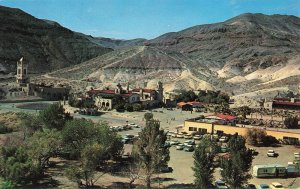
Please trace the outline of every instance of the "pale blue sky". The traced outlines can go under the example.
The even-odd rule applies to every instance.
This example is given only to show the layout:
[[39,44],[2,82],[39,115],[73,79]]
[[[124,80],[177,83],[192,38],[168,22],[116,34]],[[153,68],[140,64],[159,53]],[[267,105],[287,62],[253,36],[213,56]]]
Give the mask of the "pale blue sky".
[[196,25],[211,23],[220,22],[243,13],[283,14],[294,15],[300,17],[300,0],[0,0],[0,5],[11,7],[19,8],[32,15],[38,18],[53,20],[72,30],[95,36],[99,36],[122,39],[143,38],[151,39],[167,32],[178,31]]

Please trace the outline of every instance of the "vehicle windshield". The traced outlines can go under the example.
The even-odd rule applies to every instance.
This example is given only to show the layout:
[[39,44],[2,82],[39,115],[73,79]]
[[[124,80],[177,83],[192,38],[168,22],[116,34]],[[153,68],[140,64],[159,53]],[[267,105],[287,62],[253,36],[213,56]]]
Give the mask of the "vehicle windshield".
[[225,186],[225,183],[221,182],[219,182],[218,185],[221,186]]

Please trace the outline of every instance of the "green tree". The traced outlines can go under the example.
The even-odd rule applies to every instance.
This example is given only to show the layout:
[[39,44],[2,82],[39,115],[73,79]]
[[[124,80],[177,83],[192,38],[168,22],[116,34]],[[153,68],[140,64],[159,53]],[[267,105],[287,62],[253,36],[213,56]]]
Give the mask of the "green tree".
[[35,165],[28,155],[26,149],[22,146],[11,145],[3,147],[2,146],[0,153],[0,177],[4,178],[5,180],[9,180],[15,183],[28,182],[35,180],[36,180],[41,176],[40,173],[40,168]]
[[148,112],[144,114],[144,118],[146,121],[147,122],[153,119],[153,114]]
[[46,109],[42,111],[41,111],[39,115],[41,120],[42,120],[46,127],[50,129],[54,128],[60,130],[62,130],[66,120],[71,119],[71,118],[68,113],[67,115],[64,111],[64,110],[63,106],[59,103],[55,103],[51,105]]
[[146,125],[139,134],[139,139],[134,143],[133,152],[134,156],[137,160],[139,162],[139,166],[144,170],[146,183],[146,187],[149,189],[151,188],[151,178],[154,173],[158,171],[160,167],[166,166],[170,158],[169,155],[169,149],[164,147],[167,138],[166,134],[164,130],[160,130],[160,126],[159,121],[151,120],[146,123]]
[[81,184],[81,180],[85,180],[84,181],[86,187],[90,187],[94,186],[95,181],[99,180],[95,176],[96,171],[100,161],[103,159],[104,155],[104,150],[102,146],[98,143],[93,143],[85,146],[83,150],[81,151],[80,164],[77,166],[72,166],[68,168],[65,172],[65,175],[71,180],[76,182],[80,185]]
[[96,169],[101,161],[105,159],[105,151],[103,147],[98,143],[91,143],[93,144],[86,145],[84,149],[82,150],[81,155],[81,165],[83,176],[86,186],[94,186],[95,179],[94,175],[95,176]]
[[298,125],[299,120],[298,117],[289,116],[285,118],[284,123],[284,124],[287,129],[294,129],[299,128],[299,123]]
[[246,139],[246,140],[248,144],[256,146],[257,145],[262,144],[263,140],[267,135],[266,131],[264,129],[258,128],[249,128],[248,130],[247,128],[246,137],[245,135]]
[[246,119],[246,117],[248,114],[249,116],[252,110],[250,109],[252,108],[250,108],[247,106],[243,106],[239,108],[238,109],[238,110],[244,119]]
[[75,158],[76,159],[80,157],[81,150],[92,140],[95,138],[93,130],[94,124],[92,121],[90,121],[83,119],[76,119],[66,122],[64,129],[62,131],[62,138],[64,146],[64,150],[69,153],[71,158]]
[[[0,189],[11,189],[15,188],[15,187],[12,181],[10,180],[5,180],[4,182],[3,180],[1,184],[0,182]],[[1,179],[0,181],[1,183]]]
[[132,112],[133,110],[133,105],[128,103],[127,102],[124,106],[125,110],[129,112]]
[[216,143],[210,139],[209,135],[208,137],[204,137],[200,142],[198,146],[195,150],[193,157],[194,157],[194,167],[192,168],[194,172],[195,180],[195,184],[196,188],[201,189],[205,189],[212,183],[213,179],[213,171],[214,173],[213,163],[216,152]]
[[65,150],[70,153],[70,157],[77,159],[80,157],[81,152],[85,147],[85,146],[94,142],[97,142],[103,146],[105,150],[105,155],[106,159],[114,158],[120,155],[123,149],[123,144],[120,137],[118,136],[116,132],[110,131],[109,127],[106,122],[101,122],[96,124],[90,121],[83,119],[75,119],[67,122],[65,127],[62,132],[62,136]]
[[40,168],[40,169],[42,175],[44,170],[49,164],[49,160],[51,157],[55,157],[57,155],[61,152],[62,144],[62,138],[60,132],[57,131],[53,129],[50,130],[40,131],[35,132],[26,142],[26,147],[27,153],[30,158],[35,165]]
[[32,114],[27,114],[25,113],[20,116],[21,120],[22,131],[23,131],[24,136],[24,140],[31,136],[37,131],[41,131],[43,127],[43,124],[40,122],[42,122],[39,116]]
[[134,105],[133,103],[133,111],[141,111],[143,108],[141,104],[139,104],[135,103]]
[[246,148],[245,144],[245,140],[242,136],[234,135],[229,139],[228,144],[229,156],[228,158],[224,158],[221,165],[222,170],[221,171],[221,175],[224,181],[228,184],[229,184],[231,188],[235,189],[236,188],[241,188],[243,184],[247,183],[247,180],[252,176],[248,173],[252,163],[252,154],[250,150]]

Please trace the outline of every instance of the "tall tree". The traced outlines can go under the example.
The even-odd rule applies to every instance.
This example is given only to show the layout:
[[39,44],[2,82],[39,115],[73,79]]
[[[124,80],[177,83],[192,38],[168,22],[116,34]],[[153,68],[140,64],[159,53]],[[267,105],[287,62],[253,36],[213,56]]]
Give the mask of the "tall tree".
[[40,112],[40,115],[39,115],[41,119],[47,128],[51,129],[54,128],[61,131],[65,123],[65,121],[71,119],[70,114],[64,112],[64,110],[63,106],[59,103],[55,103],[51,105],[46,109]]
[[134,157],[136,157],[139,163],[139,166],[144,170],[146,183],[146,187],[149,189],[151,188],[151,179],[154,173],[158,171],[160,167],[166,166],[170,158],[169,155],[169,148],[165,148],[164,146],[167,139],[166,133],[162,130],[160,130],[160,125],[159,121],[155,120],[148,120],[146,125],[139,134],[139,138],[134,144],[133,151]]
[[299,123],[298,125],[299,120],[298,117],[295,117],[289,116],[285,118],[284,123],[285,127],[289,129],[294,129],[299,128]]
[[246,183],[249,178],[251,178],[251,175],[249,174],[249,170],[251,166],[252,162],[252,154],[250,150],[246,148],[245,143],[245,139],[241,136],[235,135],[233,136],[232,136],[228,142],[229,157],[224,158],[221,165],[222,168],[221,173],[223,180],[229,184],[231,188],[236,189],[234,188],[239,188],[244,184]]
[[105,155],[106,159],[115,158],[113,157],[119,156],[123,148],[123,144],[120,137],[114,132],[109,130],[109,128],[106,122],[94,123],[90,121],[83,119],[75,119],[67,122],[65,127],[62,132],[62,136],[65,150],[70,152],[71,157],[76,159],[80,157],[81,152],[85,147],[87,145],[96,142],[102,145],[105,150]]
[[216,144],[214,141],[210,140],[210,136],[209,136],[202,138],[198,146],[195,150],[193,157],[194,157],[194,167],[192,168],[194,172],[195,180],[195,184],[196,188],[201,189],[205,189],[212,183],[213,179],[213,171],[214,173],[213,163],[216,152]]
[[251,108],[250,108],[247,106],[243,106],[239,108],[240,115],[241,113],[243,117],[245,120],[247,115],[250,115],[251,111]]
[[153,114],[148,112],[144,114],[144,118],[146,121],[146,122],[153,119]]
[[53,129],[50,130],[40,131],[35,132],[26,142],[26,145],[27,153],[34,163],[40,168],[42,172],[40,173],[42,174],[45,168],[49,163],[49,159],[59,154],[61,149],[62,144],[61,133]]

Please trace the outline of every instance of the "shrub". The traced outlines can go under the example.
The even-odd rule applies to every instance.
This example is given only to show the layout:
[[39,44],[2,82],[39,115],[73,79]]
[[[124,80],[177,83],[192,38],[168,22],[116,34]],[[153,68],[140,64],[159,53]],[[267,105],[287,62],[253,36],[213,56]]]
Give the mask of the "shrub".
[[0,134],[4,134],[13,132],[13,129],[6,126],[0,123]]

